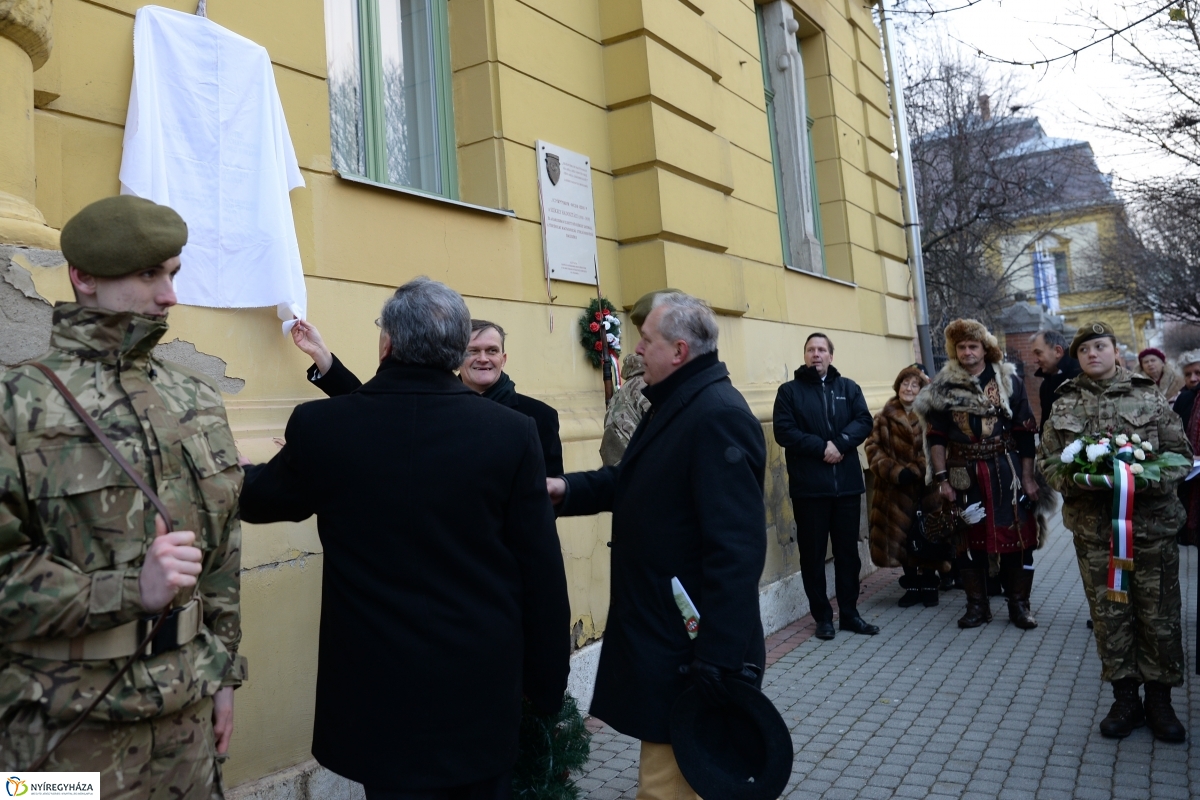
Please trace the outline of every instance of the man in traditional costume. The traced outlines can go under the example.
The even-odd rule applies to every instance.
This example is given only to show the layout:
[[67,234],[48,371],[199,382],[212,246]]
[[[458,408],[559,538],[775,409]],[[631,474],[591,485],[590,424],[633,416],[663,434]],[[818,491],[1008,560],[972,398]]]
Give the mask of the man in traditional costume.
[[1007,592],[1010,621],[1024,630],[1038,626],[1029,606],[1034,570],[1032,552],[1044,542],[1048,523],[1046,506],[1054,504],[1049,492],[1040,489],[1034,468],[1036,423],[1024,386],[1013,365],[1005,363],[996,339],[980,321],[962,318],[949,324],[944,332],[948,361],[913,404],[927,426],[926,447],[932,478],[944,500],[962,510],[975,506],[983,511],[963,518],[971,521],[962,536],[958,548],[958,566],[967,598],[967,610],[957,625],[972,629],[992,620],[986,585],[987,574],[1000,575]]

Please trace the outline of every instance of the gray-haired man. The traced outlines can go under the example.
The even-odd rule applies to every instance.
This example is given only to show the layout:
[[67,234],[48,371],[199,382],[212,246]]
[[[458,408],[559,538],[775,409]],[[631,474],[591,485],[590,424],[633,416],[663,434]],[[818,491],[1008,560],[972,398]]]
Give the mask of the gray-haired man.
[[552,510],[546,496],[543,458],[534,421],[465,387],[454,375],[469,341],[471,319],[462,297],[442,284],[421,277],[399,288],[382,310],[378,372],[356,392],[298,406],[288,423],[285,447],[266,465],[249,467],[241,501],[242,519],[248,522],[299,521],[315,514],[324,550],[318,677],[312,753],[324,767],[364,784],[368,800],[435,800],[508,798],[523,694],[545,713],[560,708],[568,674],[570,616],[563,563]]
[[[716,351],[718,332],[715,316],[702,300],[681,293],[658,295],[642,326],[637,352],[645,361],[645,397],[652,405],[637,427],[619,464],[595,471],[548,479],[547,488],[564,515],[586,515],[612,511],[611,601],[591,713],[619,731],[642,740],[638,798],[696,798],[679,770],[670,741],[669,717],[672,706],[691,680],[705,693],[720,694],[724,682],[750,663],[761,671],[765,657],[757,588],[765,560],[766,538],[764,498],[765,443],[761,426],[732,382]],[[693,640],[673,597],[672,578],[678,578],[700,612],[699,635]]]
[[1068,342],[1063,333],[1055,330],[1040,330],[1030,338],[1031,351],[1039,366],[1035,376],[1043,379],[1039,389],[1041,431],[1044,431],[1045,425],[1050,416],[1058,387],[1067,381],[1079,375],[1081,371],[1079,361],[1068,354]]

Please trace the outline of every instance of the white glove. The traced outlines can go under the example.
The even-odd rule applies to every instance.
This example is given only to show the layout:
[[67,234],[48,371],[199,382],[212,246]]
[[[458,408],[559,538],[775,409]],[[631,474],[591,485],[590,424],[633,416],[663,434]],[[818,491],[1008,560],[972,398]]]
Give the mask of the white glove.
[[981,502],[976,502],[961,511],[959,516],[969,525],[976,525],[986,517],[986,512],[982,507]]

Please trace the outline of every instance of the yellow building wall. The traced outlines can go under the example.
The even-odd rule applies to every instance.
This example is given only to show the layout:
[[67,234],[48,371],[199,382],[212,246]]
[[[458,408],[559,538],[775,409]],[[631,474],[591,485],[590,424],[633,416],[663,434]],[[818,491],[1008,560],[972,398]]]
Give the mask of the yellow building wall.
[[[798,571],[782,453],[771,438],[770,413],[776,389],[802,362],[803,339],[813,330],[824,330],[836,341],[838,369],[861,383],[873,410],[883,405],[897,370],[913,361],[910,291],[878,31],[860,0],[797,0],[810,105],[828,278],[783,267],[755,9],[751,0],[449,0],[454,103],[462,200],[516,212],[511,218],[342,180],[331,169],[322,0],[208,0],[210,19],[267,47],[306,186],[291,193],[309,296],[308,316],[341,359],[362,377],[374,372],[377,311],[394,286],[423,273],[463,293],[474,315],[500,321],[508,331],[509,372],[520,389],[559,409],[567,470],[598,468],[604,404],[599,374],[586,360],[576,339],[576,318],[596,292],[590,286],[545,281],[533,143],[540,138],[591,157],[602,289],[609,298],[626,309],[645,291],[672,285],[706,298],[720,312],[722,358],[761,421],[769,444],[767,487],[770,545],[764,584]],[[322,550],[313,520],[299,525],[245,526],[243,618],[252,679],[237,693],[237,721],[226,781],[235,786],[309,757]],[[46,66],[34,73],[37,206],[56,229],[88,202],[117,193],[122,136],[131,77],[134,0],[58,0],[53,4],[54,48]],[[271,457],[293,406],[321,396],[303,377],[309,362],[281,333],[273,309],[175,308],[169,334],[227,362],[226,375],[245,380],[245,388],[225,398],[239,448],[254,461]],[[559,521],[577,646],[601,636],[608,608],[608,516]],[[62,269],[33,269],[38,290],[51,301],[70,298]],[[192,13],[195,0],[159,0],[161,5]]]

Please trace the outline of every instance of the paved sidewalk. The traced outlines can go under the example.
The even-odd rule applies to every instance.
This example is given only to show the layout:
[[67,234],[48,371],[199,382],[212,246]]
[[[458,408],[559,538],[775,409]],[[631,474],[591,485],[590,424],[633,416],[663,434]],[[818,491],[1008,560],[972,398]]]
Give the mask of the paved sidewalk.
[[[942,592],[939,607],[899,609],[898,570],[881,570],[864,581],[863,617],[883,628],[875,638],[839,632],[832,643],[811,638],[812,618],[804,618],[768,640],[769,664],[763,685],[793,731],[796,756],[785,798],[1014,798],[1078,800],[1200,798],[1200,677],[1194,674],[1197,549],[1182,548],[1181,579],[1184,589],[1184,639],[1188,670],[1185,687],[1173,690],[1174,707],[1190,733],[1186,745],[1155,743],[1147,727],[1120,741],[1101,738],[1097,727],[1111,703],[1111,689],[1100,681],[1100,669],[1069,533],[1058,524],[1046,548],[1037,554],[1032,606],[1040,628],[1024,633],[1009,623],[1003,598],[992,598],[994,622],[977,629],[961,631],[955,624],[965,607],[962,591]],[[591,758],[578,782],[590,800],[636,797],[637,743],[597,723]]]

